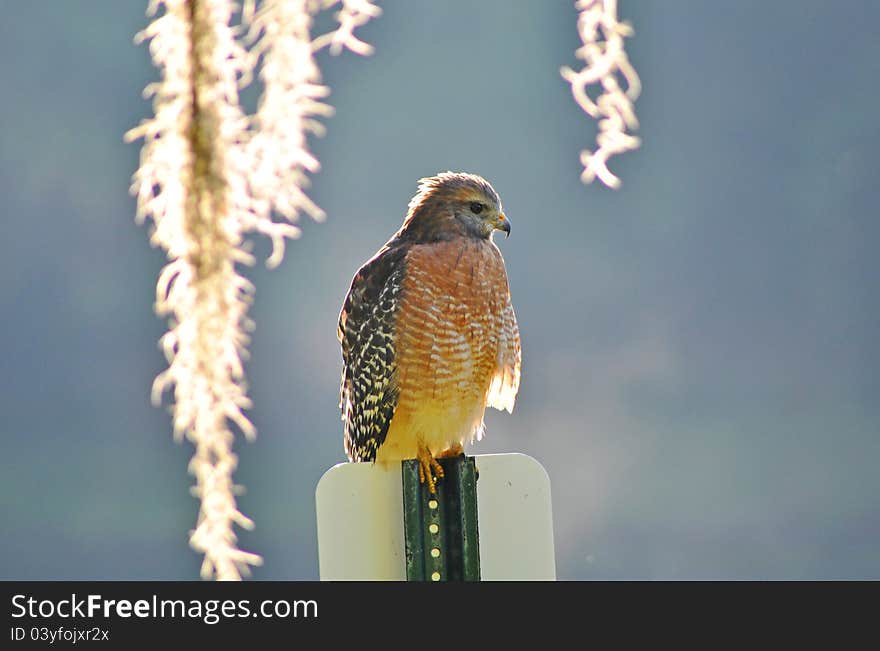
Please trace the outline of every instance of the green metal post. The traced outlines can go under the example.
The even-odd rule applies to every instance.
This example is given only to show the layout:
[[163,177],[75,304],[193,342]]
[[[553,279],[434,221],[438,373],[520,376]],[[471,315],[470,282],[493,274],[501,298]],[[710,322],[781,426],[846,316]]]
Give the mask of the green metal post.
[[460,456],[438,460],[444,471],[444,477],[436,482],[436,494],[430,493],[427,485],[419,482],[419,465],[417,460],[402,461],[402,470],[407,581],[480,581],[479,545],[476,486],[477,476],[474,457]]

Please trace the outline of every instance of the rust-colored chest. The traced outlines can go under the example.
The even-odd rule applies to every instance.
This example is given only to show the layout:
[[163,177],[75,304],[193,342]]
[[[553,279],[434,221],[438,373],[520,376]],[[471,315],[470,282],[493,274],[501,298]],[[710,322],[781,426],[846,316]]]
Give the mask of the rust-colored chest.
[[500,251],[491,241],[461,238],[451,241],[413,246],[405,258],[406,271],[395,327],[397,371],[400,400],[398,410],[408,411],[428,406],[432,409],[471,410],[479,402],[484,408],[486,393],[497,364],[504,310],[509,296],[507,276]]

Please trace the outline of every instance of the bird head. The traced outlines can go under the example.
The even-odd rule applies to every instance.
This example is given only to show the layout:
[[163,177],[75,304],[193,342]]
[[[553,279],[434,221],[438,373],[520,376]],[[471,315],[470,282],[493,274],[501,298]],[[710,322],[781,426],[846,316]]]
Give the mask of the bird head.
[[435,176],[420,179],[418,191],[410,202],[408,211],[402,230],[417,241],[438,241],[460,236],[489,239],[495,230],[503,230],[509,237],[510,223],[503,212],[500,199],[491,184],[480,176],[466,173],[444,172]]

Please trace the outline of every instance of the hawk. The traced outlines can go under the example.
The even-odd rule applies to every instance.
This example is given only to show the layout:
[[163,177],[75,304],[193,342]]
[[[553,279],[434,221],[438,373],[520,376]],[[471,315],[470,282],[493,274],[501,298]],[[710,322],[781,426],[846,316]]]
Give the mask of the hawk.
[[418,458],[420,479],[435,493],[435,477],[443,477],[443,469],[435,459],[462,454],[465,444],[482,437],[484,412],[487,406],[512,412],[520,380],[521,346],[504,261],[492,238],[495,229],[510,234],[510,224],[503,212],[498,194],[484,178],[471,174],[446,172],[421,180],[399,231],[355,274],[339,315],[337,335],[342,347],[343,366],[340,393],[340,406],[344,423],[344,447],[349,460],[385,463]]

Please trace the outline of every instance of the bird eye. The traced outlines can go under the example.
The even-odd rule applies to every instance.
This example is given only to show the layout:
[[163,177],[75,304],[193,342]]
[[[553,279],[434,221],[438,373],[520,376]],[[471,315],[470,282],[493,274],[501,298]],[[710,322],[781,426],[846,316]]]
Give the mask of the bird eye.
[[477,202],[470,202],[470,209],[474,214],[478,214],[482,212],[485,207],[483,203]]

